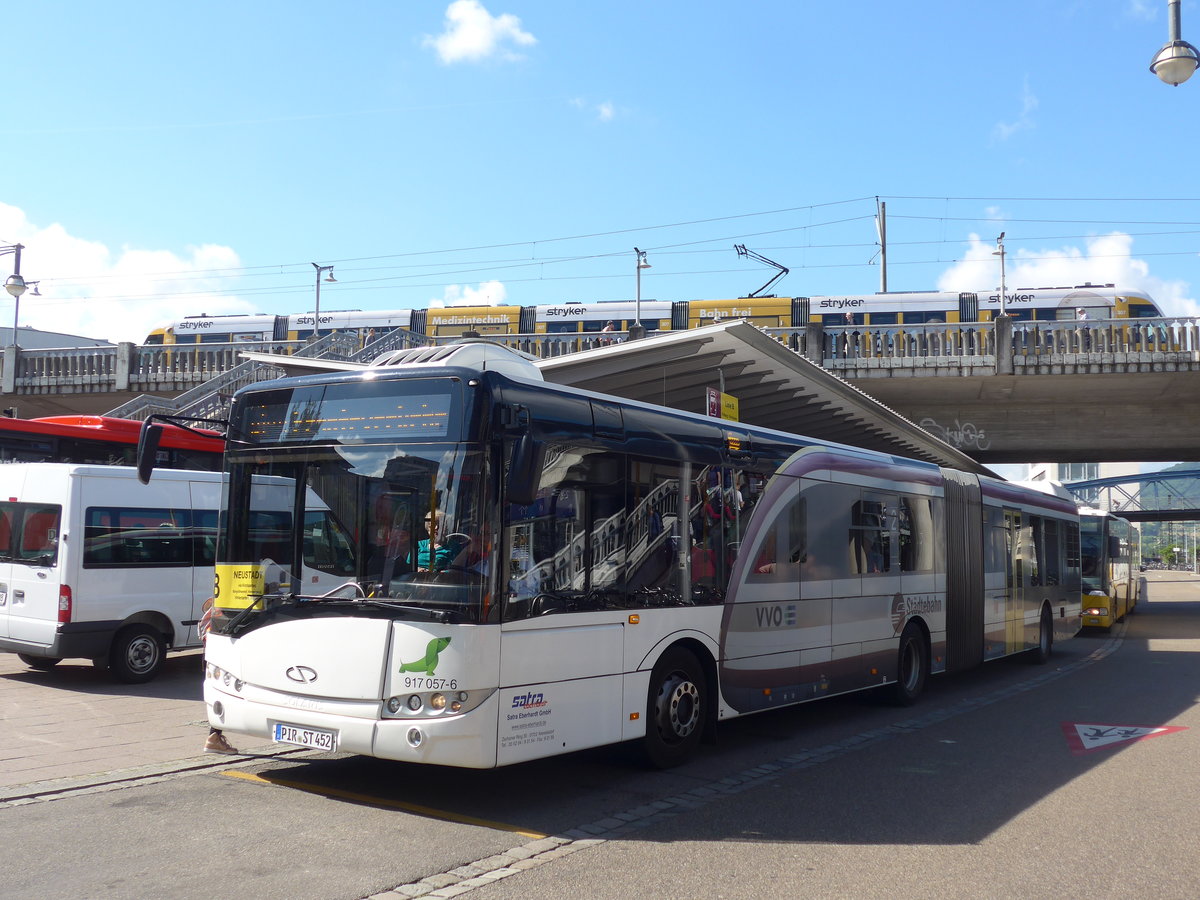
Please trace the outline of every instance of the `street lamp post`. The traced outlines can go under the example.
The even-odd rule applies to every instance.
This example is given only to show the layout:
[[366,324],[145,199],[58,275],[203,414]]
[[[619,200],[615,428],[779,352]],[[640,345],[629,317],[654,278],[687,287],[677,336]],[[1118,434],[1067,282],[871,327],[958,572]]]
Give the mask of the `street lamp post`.
[[635,323],[630,327],[628,336],[631,341],[645,337],[645,329],[642,324],[640,310],[641,290],[640,286],[641,278],[641,271],[652,266],[646,261],[647,251],[643,251],[635,247],[636,263]]
[[1181,38],[1181,23],[1180,0],[1168,0],[1169,40],[1157,53],[1150,64],[1150,71],[1164,82],[1173,86],[1177,86],[1190,78],[1200,64],[1200,50]]
[[0,256],[11,254],[14,256],[14,272],[5,282],[5,290],[14,298],[14,321],[11,345],[16,346],[17,340],[19,317],[19,302],[21,297],[26,291],[29,286],[20,272],[21,252],[24,248],[20,243],[12,245],[0,247]]
[[337,282],[332,273],[334,265],[321,266],[314,262],[310,264],[316,269],[315,311],[314,316],[314,324],[313,339],[319,338],[320,320],[320,298],[322,274],[329,272],[328,276],[325,280],[329,282]]
[[1003,243],[1006,232],[1001,232],[996,242],[998,249],[991,254],[1000,256],[1000,271],[1001,275],[1000,288],[1000,303],[1001,309],[1000,314],[1007,317],[1006,298],[1005,267],[1005,249]]

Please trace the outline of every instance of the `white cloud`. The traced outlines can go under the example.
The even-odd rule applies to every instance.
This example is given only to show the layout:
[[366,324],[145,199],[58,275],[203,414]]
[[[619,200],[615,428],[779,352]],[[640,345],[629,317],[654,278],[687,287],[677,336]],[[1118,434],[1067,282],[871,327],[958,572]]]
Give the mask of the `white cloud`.
[[425,35],[423,46],[432,47],[443,64],[463,62],[478,62],[490,59],[514,61],[524,57],[510,49],[511,44],[522,47],[531,46],[537,42],[533,35],[521,29],[519,18],[508,13],[493,17],[478,0],[455,0],[446,9],[443,33],[436,36]]
[[429,300],[429,306],[433,308],[464,306],[492,306],[504,304],[507,300],[507,290],[502,282],[493,280],[481,283],[476,287],[457,285],[450,285],[445,288],[442,298]]
[[598,121],[603,122],[612,121],[617,113],[617,109],[612,101],[604,101],[594,105],[582,98],[572,98],[567,102],[574,108],[581,110],[594,112]]
[[[182,255],[172,251],[125,248],[114,252],[100,242],[71,235],[60,223],[42,227],[28,221],[22,209],[0,203],[0,235],[7,241],[23,244],[21,270],[27,281],[39,281],[40,298],[28,293],[20,301],[19,326],[110,340],[142,343],[151,330],[173,319],[202,312],[224,314],[256,312],[248,303],[221,291],[221,281],[212,270],[238,268],[242,264],[232,248],[214,245],[191,247]],[[12,311],[4,312],[5,304],[0,299],[0,315],[6,325],[12,322]]]
[[[1150,274],[1149,265],[1132,254],[1133,237],[1121,231],[1089,238],[1084,248],[1069,246],[1054,248],[1014,248],[1007,245],[1005,281],[1008,288],[1112,283],[1120,288],[1143,291],[1153,298],[1166,316],[1200,316],[1200,302],[1190,295],[1190,286],[1186,281],[1161,279]],[[1000,265],[994,241],[985,242],[976,234],[971,234],[969,247],[963,259],[943,274],[938,281],[938,290],[973,291],[998,288],[1000,280]]]
[[1127,13],[1130,17],[1146,21],[1155,21],[1159,11],[1163,3],[1157,1],[1151,4],[1150,0],[1129,0],[1126,7]]
[[1021,101],[1021,111],[1018,117],[1012,122],[998,122],[993,129],[993,140],[1003,141],[1007,140],[1019,132],[1033,129],[1035,125],[1033,114],[1038,105],[1038,99],[1030,90],[1028,79],[1023,82]]

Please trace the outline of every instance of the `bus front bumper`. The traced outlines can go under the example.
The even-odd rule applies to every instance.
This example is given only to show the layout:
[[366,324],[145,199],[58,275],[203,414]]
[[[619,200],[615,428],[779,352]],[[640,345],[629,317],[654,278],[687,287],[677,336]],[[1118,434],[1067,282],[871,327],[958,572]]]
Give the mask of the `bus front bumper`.
[[409,762],[473,768],[492,768],[496,766],[497,752],[498,691],[466,714],[429,717],[381,718],[381,701],[346,701],[287,695],[243,685],[241,694],[226,690],[206,678],[204,696],[210,724],[223,730],[277,742],[276,747],[301,746]]

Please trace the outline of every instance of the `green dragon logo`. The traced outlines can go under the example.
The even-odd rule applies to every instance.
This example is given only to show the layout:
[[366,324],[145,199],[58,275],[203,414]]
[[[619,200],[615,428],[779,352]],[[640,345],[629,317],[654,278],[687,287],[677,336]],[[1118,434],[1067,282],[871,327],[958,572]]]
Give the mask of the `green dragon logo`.
[[424,657],[413,662],[400,664],[399,673],[414,672],[422,672],[427,675],[433,675],[438,664],[440,653],[452,642],[450,637],[440,637],[429,640]]

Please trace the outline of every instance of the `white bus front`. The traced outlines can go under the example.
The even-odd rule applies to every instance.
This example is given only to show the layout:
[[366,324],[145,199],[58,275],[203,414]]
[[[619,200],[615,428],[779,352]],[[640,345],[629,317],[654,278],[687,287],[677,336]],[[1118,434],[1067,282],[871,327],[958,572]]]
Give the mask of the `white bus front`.
[[[479,444],[463,439],[473,392],[460,377],[434,377],[397,381],[352,381],[258,390],[235,404],[228,451],[229,495],[221,530],[213,624],[206,647],[205,698],[211,722],[218,727],[287,744],[395,759],[470,767],[496,766],[500,637],[493,600],[494,576],[486,560],[496,538],[495,504],[484,503],[499,482]],[[290,497],[282,502],[279,485],[291,485]],[[313,504],[329,508],[327,514],[313,516]]]

